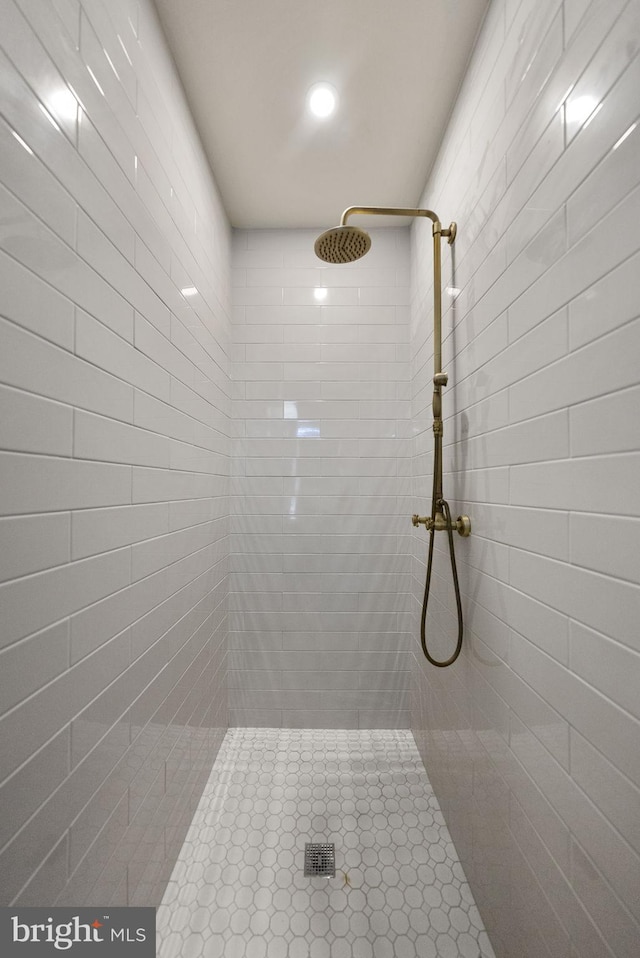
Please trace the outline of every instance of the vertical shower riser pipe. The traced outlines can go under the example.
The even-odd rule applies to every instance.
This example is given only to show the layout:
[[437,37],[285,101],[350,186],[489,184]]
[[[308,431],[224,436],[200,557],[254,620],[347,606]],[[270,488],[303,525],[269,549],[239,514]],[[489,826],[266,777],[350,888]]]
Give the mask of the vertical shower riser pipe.
[[442,319],[441,315],[442,309],[441,280],[441,224],[437,219],[433,225],[433,234],[434,310],[434,377],[441,373],[442,355]]

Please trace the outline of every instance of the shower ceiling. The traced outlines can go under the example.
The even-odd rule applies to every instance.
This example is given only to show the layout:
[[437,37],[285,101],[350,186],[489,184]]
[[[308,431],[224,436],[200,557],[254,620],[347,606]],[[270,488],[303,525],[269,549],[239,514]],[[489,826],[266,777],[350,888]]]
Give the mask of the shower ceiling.
[[[489,0],[209,0],[154,0],[232,226],[241,227],[320,227],[334,224],[344,208],[355,203],[400,206],[417,206],[440,142]],[[309,88],[318,81],[328,81],[338,90],[339,106],[332,118],[319,120],[306,113],[305,100]]]

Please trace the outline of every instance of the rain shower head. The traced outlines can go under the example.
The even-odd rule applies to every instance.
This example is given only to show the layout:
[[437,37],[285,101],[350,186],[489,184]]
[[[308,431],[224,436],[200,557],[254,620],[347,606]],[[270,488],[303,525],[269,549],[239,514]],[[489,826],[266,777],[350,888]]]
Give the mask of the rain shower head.
[[357,226],[341,225],[323,232],[315,241],[314,248],[316,255],[325,262],[339,264],[353,262],[364,256],[369,250],[371,246],[371,240],[367,232]]
[[433,211],[426,209],[380,207],[358,207],[354,206],[346,209],[342,215],[340,225],[323,232],[315,241],[314,248],[316,255],[325,262],[334,264],[349,263],[357,260],[366,254],[371,246],[371,240],[367,232],[360,228],[346,224],[347,217],[355,214],[385,215],[415,217],[427,217],[432,220],[434,237],[446,237],[450,245],[454,242],[456,231],[456,223],[451,223],[449,228],[443,229],[437,216]]

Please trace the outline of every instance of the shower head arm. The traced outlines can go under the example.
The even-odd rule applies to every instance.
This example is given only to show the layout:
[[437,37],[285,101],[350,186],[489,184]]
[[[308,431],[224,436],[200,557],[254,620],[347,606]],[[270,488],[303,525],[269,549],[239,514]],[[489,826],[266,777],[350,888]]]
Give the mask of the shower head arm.
[[340,226],[345,226],[348,218],[354,214],[399,216],[414,217],[428,217],[433,223],[432,236],[446,237],[450,246],[454,242],[457,230],[456,223],[452,222],[448,228],[443,229],[438,217],[432,210],[421,208],[397,208],[375,207],[361,207],[351,206],[344,211],[341,218]]
[[427,217],[431,219],[434,224],[434,232],[440,228],[440,222],[437,216],[433,211],[426,209],[404,208],[368,207],[361,207],[353,206],[346,209],[342,215],[340,225],[345,225],[349,216],[356,214],[385,215],[415,217]]

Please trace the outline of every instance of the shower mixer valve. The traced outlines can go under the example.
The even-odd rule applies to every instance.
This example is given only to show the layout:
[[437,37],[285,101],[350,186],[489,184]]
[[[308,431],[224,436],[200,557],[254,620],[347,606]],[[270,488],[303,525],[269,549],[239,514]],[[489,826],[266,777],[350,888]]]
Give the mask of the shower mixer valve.
[[[424,524],[427,531],[448,531],[449,525],[442,513],[437,513],[434,520],[430,515],[421,517],[417,514],[412,515],[412,523],[414,527]],[[451,528],[456,531],[463,537],[469,537],[471,530],[471,525],[470,518],[466,515],[461,515],[456,518],[455,522],[451,522]]]

